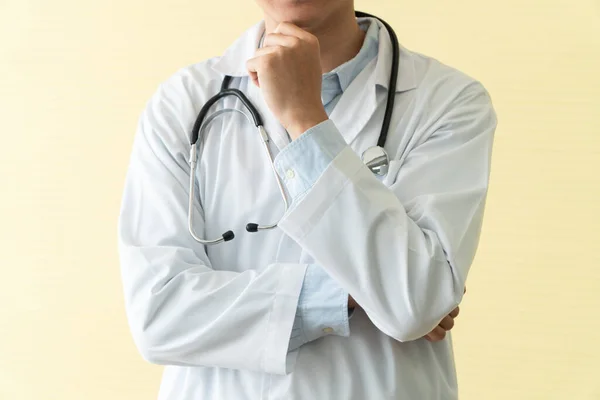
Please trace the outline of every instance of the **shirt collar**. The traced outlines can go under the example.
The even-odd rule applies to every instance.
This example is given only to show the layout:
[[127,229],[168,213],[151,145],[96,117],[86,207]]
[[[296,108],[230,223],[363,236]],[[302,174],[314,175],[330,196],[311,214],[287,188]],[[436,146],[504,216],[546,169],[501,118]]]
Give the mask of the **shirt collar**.
[[377,56],[378,48],[379,26],[373,23],[367,18],[362,18],[357,21],[362,30],[366,31],[365,37],[361,48],[355,57],[323,75],[323,79],[327,79],[333,76],[337,78],[341,91],[344,92],[360,71],[356,69],[362,70],[370,60]]
[[[227,75],[238,77],[248,76],[246,65],[247,60],[253,57],[265,29],[263,20],[250,28],[230,46],[220,58],[213,64],[212,68],[218,72]],[[371,19],[379,25],[379,44],[376,68],[375,69],[375,83],[387,89],[389,82],[389,77],[392,53],[391,48],[391,42],[389,34],[385,28],[379,21]],[[416,80],[414,63],[411,55],[413,54],[400,45],[400,54],[398,78],[396,88],[396,92],[407,91],[416,88]]]

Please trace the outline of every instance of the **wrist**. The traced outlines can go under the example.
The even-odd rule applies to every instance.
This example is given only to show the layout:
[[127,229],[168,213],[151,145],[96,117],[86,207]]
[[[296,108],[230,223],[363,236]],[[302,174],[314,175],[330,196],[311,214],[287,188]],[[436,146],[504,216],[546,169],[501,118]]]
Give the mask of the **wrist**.
[[320,109],[305,113],[296,117],[292,119],[292,122],[285,127],[287,131],[293,140],[297,139],[301,135],[308,130],[321,123],[327,120],[328,116],[323,107],[321,105]]

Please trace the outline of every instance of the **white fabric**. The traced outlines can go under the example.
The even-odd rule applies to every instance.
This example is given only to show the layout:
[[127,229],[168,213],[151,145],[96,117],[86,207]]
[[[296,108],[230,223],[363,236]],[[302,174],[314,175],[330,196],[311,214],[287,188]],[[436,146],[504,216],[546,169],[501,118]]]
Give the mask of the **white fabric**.
[[[182,69],[160,87],[141,117],[127,177],[119,225],[119,241],[127,314],[134,340],[145,360],[166,366],[159,396],[162,400],[274,400],[457,399],[457,387],[451,339],[433,343],[420,339],[460,302],[467,274],[477,246],[488,183],[490,157],[496,118],[487,93],[478,82],[432,59],[402,48],[394,113],[386,148],[392,159],[388,176],[381,182],[370,173],[357,156],[377,141],[384,110],[392,47],[385,27],[380,30],[379,54],[348,87],[330,117],[348,145],[340,152],[315,184],[274,231],[245,233],[247,222],[272,223],[282,215],[283,205],[255,128],[237,114],[230,113],[214,122],[202,147],[197,176],[196,231],[211,239],[232,228],[236,234],[234,241],[207,248],[195,242],[187,232],[189,134],[201,106],[219,90],[224,72],[236,76],[231,85],[242,90],[259,109],[277,152],[289,142],[286,133],[268,109],[258,89],[246,78],[245,61],[252,56],[264,27],[262,23],[249,30],[223,56]],[[349,337],[327,336],[286,353],[306,265],[317,261],[364,308],[352,316]],[[228,97],[215,108],[236,106],[237,101]]]

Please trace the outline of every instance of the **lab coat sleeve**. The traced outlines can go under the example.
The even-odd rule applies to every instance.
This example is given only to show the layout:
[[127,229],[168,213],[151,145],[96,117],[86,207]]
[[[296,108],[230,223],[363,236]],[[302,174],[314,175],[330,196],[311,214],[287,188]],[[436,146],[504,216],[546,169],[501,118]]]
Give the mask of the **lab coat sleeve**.
[[[426,334],[461,301],[466,280],[478,243],[488,185],[491,151],[496,122],[496,117],[487,92],[479,83],[472,82],[460,90],[450,91],[431,109],[438,112],[425,127],[424,139],[409,152],[399,169],[391,187],[387,187],[375,177],[351,148],[344,145],[316,182],[283,218],[279,225],[283,231],[298,242],[361,306],[374,324],[384,333],[400,341],[414,340]],[[287,154],[279,166],[281,170],[294,170],[301,165],[295,161],[300,155]],[[331,128],[327,134],[341,143],[343,139],[331,121],[326,121]]]
[[[188,106],[180,96],[169,96],[161,89],[149,103],[140,119],[127,174],[119,222],[119,251],[127,317],[135,344],[145,359],[152,363],[168,365],[220,367],[283,374],[290,373],[296,352],[288,352],[292,328],[307,265],[276,263],[241,272],[213,269],[203,246],[193,240],[188,232],[187,221],[189,170],[187,159],[190,144],[186,143],[188,127],[179,113]],[[195,220],[198,231],[202,231],[202,214],[196,209]]]

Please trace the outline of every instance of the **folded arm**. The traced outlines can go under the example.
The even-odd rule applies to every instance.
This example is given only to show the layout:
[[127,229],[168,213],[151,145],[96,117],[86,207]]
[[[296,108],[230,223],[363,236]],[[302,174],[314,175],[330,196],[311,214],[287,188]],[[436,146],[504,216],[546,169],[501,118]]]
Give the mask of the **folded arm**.
[[[282,374],[290,372],[289,351],[326,334],[348,335],[347,314],[344,319],[346,293],[317,267],[300,264],[275,263],[240,272],[213,269],[203,246],[192,239],[187,229],[187,219],[189,171],[187,160],[188,147],[185,129],[181,124],[181,108],[194,107],[181,98],[173,99],[162,90],[153,97],[140,119],[127,176],[119,222],[119,250],[127,316],[134,340],[143,357],[151,363],[192,366],[211,366]],[[194,211],[198,231],[202,231],[202,211],[198,205]],[[335,332],[323,332],[322,326],[333,326]]]
[[[381,331],[400,341],[414,340],[427,334],[459,304],[478,242],[488,185],[490,158],[496,119],[489,97],[481,85],[473,82],[446,102],[446,107],[430,126],[427,139],[411,150],[399,170],[393,185],[387,188],[369,170],[345,142],[332,121],[325,121],[301,136],[277,156],[276,165],[290,192],[296,193],[293,207],[278,226],[298,242],[357,302]],[[308,154],[325,154],[331,161],[324,166],[316,182],[308,181],[299,161]]]

